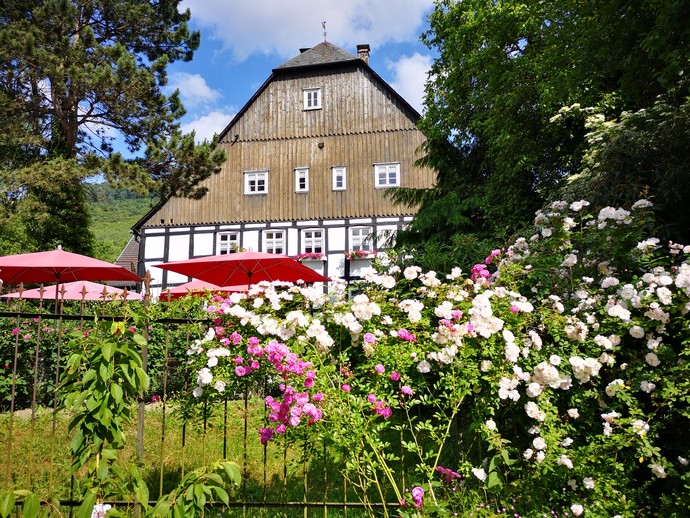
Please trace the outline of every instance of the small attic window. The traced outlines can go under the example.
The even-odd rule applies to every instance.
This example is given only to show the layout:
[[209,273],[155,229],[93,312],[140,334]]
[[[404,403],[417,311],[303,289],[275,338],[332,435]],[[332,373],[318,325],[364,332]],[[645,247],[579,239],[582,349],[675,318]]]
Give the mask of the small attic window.
[[320,88],[304,89],[303,91],[304,99],[303,107],[304,106],[303,110],[314,110],[322,108],[322,97]]

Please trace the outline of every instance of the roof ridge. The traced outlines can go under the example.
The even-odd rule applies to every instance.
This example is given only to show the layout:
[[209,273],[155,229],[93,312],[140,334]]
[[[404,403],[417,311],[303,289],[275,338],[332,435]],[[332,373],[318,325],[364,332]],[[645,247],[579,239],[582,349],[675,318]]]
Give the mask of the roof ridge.
[[329,42],[324,41],[311,48],[305,50],[298,55],[292,58],[275,68],[274,70],[280,70],[290,68],[314,65],[320,65],[339,62],[352,61],[360,58],[353,54]]

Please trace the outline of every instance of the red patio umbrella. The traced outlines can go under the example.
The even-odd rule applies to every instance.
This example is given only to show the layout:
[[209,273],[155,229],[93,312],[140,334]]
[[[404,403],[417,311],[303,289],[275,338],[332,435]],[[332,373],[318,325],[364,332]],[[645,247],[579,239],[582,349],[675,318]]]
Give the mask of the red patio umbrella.
[[75,281],[57,285],[51,285],[44,288],[42,294],[39,288],[22,291],[21,296],[19,292],[13,292],[0,296],[6,298],[42,299],[53,299],[57,298],[63,300],[86,300],[90,301],[97,300],[105,301],[110,300],[122,300],[126,299],[135,300],[139,300],[143,299],[143,295],[134,292],[128,291],[114,287],[89,281]]
[[228,293],[246,291],[247,285],[225,286],[222,287],[215,284],[199,280],[194,280],[165,290],[161,294],[160,299],[169,301],[188,295],[201,295],[207,292],[216,293]]
[[309,282],[328,282],[328,278],[310,268],[287,256],[278,254],[271,254],[252,251],[202,257],[181,261],[158,264],[154,266],[216,284],[220,286],[239,285],[251,285],[262,281]]
[[140,277],[121,266],[82,255],[64,251],[60,248],[50,251],[6,256],[0,257],[0,280],[7,285],[13,285],[23,283],[60,283],[81,280],[100,281],[104,280],[141,281]]

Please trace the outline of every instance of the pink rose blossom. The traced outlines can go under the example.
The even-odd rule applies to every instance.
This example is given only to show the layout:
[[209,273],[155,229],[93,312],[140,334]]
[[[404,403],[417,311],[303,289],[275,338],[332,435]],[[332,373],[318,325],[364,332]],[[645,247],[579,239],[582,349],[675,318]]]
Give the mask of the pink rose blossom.
[[270,441],[273,436],[274,432],[272,428],[260,428],[259,432],[260,436],[261,444],[265,444],[269,441]]
[[415,504],[416,508],[421,508],[422,503],[424,495],[424,489],[418,486],[412,489],[411,494],[413,500]]

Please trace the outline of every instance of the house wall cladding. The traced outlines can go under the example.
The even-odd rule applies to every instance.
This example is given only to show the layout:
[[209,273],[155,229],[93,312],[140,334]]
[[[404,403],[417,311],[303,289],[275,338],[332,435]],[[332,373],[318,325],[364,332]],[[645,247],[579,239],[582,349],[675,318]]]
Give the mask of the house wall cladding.
[[[227,149],[228,159],[220,173],[207,181],[208,192],[202,200],[170,199],[151,220],[153,224],[196,224],[230,222],[287,221],[301,219],[395,215],[409,212],[407,208],[395,206],[383,196],[384,189],[375,189],[374,163],[400,162],[401,185],[405,187],[420,187],[430,180],[428,174],[413,166],[408,149],[417,147],[423,142],[418,132],[400,131],[382,135],[365,134],[341,136],[336,139],[306,139],[252,142],[231,146]],[[244,195],[243,173],[251,170],[268,170],[268,194]],[[295,193],[295,172],[296,167],[309,167],[309,192]],[[342,191],[333,191],[332,166],[346,166],[347,188]],[[323,148],[319,148],[319,142],[323,142]]]
[[[369,71],[353,66],[342,72],[309,72],[282,74],[271,81],[227,134],[225,142],[231,142],[236,134],[243,141],[326,136],[353,133],[372,133],[403,129],[417,130],[413,120],[416,116],[394,96],[379,83]],[[322,100],[322,110],[303,110],[303,89],[321,88]]]

